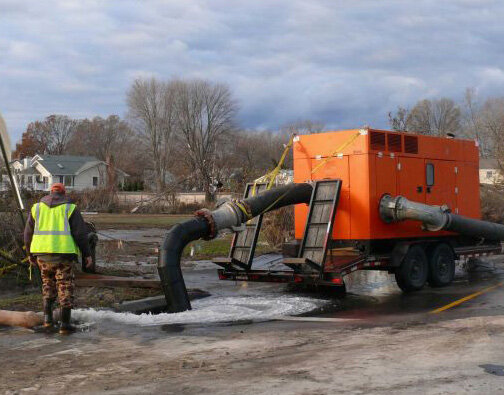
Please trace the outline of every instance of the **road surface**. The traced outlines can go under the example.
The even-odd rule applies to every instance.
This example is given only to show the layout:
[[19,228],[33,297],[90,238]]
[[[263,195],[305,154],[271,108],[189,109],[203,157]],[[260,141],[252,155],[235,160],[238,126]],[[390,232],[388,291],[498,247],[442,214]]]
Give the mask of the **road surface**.
[[380,272],[359,272],[350,277],[347,297],[327,300],[312,294],[298,294],[273,284],[248,284],[217,281],[214,270],[204,265],[187,273],[188,283],[207,290],[213,294],[205,303],[197,304],[194,311],[173,319],[165,316],[137,318],[137,322],[120,316],[79,313],[89,330],[66,337],[36,333],[28,330],[0,328],[0,393],[93,393],[128,394],[151,393],[178,394],[332,394],[340,392],[354,394],[417,394],[474,393],[496,394],[504,392],[504,291],[504,257],[500,257],[473,273],[459,273],[454,284],[448,287],[435,289],[428,287],[414,294],[403,295],[395,285],[391,276]]

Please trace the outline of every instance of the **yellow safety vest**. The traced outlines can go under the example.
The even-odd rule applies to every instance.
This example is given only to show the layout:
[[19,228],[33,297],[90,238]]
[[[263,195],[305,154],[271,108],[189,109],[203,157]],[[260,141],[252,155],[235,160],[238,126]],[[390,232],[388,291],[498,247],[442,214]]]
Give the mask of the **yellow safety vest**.
[[30,248],[30,253],[67,254],[78,254],[79,250],[71,234],[69,219],[76,207],[75,205],[70,203],[62,204],[57,206],[51,207],[43,203],[37,203],[31,208],[31,213],[35,221],[34,231]]

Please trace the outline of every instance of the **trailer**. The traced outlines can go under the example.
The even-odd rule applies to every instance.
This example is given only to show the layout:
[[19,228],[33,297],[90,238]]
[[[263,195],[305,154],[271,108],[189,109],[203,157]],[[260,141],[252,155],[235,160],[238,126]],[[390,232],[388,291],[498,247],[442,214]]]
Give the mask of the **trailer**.
[[[295,283],[327,287],[344,287],[344,277],[357,270],[385,270],[394,274],[398,285],[404,292],[419,291],[427,283],[436,287],[448,285],[453,281],[456,260],[501,253],[501,242],[504,238],[504,226],[480,220],[479,153],[476,141],[422,135],[366,128],[298,136],[293,141],[294,183],[271,189],[265,184],[248,184],[242,199],[228,201],[212,211],[199,209],[194,218],[176,226],[169,231],[162,246],[158,269],[170,311],[183,311],[191,308],[180,268],[180,254],[186,243],[199,238],[213,239],[223,229],[233,230],[234,234],[229,256],[213,260],[219,266],[218,275],[221,280]],[[264,213],[294,204],[295,228],[295,241],[284,246],[283,269],[268,270],[253,268],[254,254]]]
[[[253,257],[263,216],[257,217],[235,232],[228,257],[213,261],[222,268],[217,271],[221,280],[293,283],[329,287],[344,287],[344,277],[357,270],[380,270],[395,274],[399,287],[406,292],[420,289],[426,281],[435,286],[445,286],[453,280],[456,261],[501,253],[500,241],[464,236],[444,231],[431,231],[412,220],[400,223],[384,220],[380,214],[380,202],[385,195],[407,197],[418,203],[442,207],[442,210],[477,219],[480,215],[478,161],[478,148],[474,141],[453,139],[378,130],[364,129],[300,136],[294,141],[294,181],[315,183],[310,203],[295,206],[296,240],[283,248],[285,270],[253,270]],[[333,147],[340,146],[357,134],[354,143],[340,152],[333,152]],[[248,198],[254,185],[248,184],[243,198]],[[262,190],[266,187],[262,183],[258,190]]]

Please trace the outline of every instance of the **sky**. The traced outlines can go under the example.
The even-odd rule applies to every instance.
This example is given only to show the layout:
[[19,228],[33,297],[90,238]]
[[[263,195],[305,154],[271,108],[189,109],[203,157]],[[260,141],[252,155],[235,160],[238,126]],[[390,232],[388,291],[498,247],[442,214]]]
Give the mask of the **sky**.
[[306,0],[256,0],[244,1],[214,0],[106,0],[56,1],[0,0],[0,112],[4,115],[13,143],[18,140],[29,122],[42,119],[51,114],[63,114],[78,118],[127,114],[126,92],[135,78],[153,76],[160,79],[181,78],[199,78],[228,84],[239,105],[238,122],[244,128],[274,130],[287,123],[307,119],[324,123],[329,130],[367,126],[387,128],[387,113],[399,106],[410,107],[420,99],[446,97],[461,101],[466,87],[474,87],[479,97],[504,96],[504,2],[500,0]]

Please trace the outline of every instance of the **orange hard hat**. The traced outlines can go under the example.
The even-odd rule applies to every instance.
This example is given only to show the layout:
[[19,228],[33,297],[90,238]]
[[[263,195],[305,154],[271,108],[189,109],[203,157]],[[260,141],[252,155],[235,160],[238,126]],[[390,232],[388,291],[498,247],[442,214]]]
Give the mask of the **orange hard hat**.
[[65,194],[66,192],[64,184],[60,183],[53,183],[50,189],[51,192],[62,193],[60,194]]

